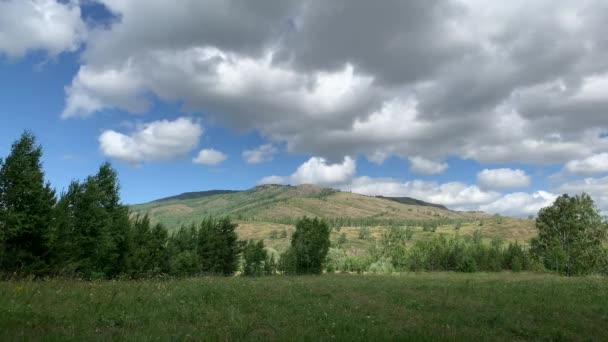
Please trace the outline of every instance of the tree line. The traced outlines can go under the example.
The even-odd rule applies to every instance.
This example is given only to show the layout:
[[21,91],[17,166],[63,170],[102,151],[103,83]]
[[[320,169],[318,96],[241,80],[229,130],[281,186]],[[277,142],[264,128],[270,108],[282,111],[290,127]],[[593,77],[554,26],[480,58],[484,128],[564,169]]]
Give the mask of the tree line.
[[[120,188],[116,172],[109,163],[103,163],[95,174],[82,181],[74,181],[58,196],[45,179],[41,162],[42,150],[31,133],[25,132],[13,145],[8,156],[0,161],[0,275],[4,277],[23,276],[64,276],[91,279],[139,278],[159,276],[232,275],[240,270],[244,275],[301,274],[318,274],[324,271],[365,272],[420,271],[457,271],[464,272],[509,270],[513,271],[545,269],[569,276],[597,273],[608,274],[608,225],[589,195],[560,196],[553,205],[541,210],[535,220],[539,235],[526,246],[516,243],[505,245],[500,241],[483,242],[479,232],[471,236],[447,238],[442,235],[429,240],[412,241],[412,231],[395,225],[386,230],[379,242],[366,253],[350,255],[329,242],[330,229],[354,223],[342,218],[329,222],[315,218],[299,218],[293,222],[296,228],[289,248],[280,256],[268,253],[262,241],[238,241],[236,226],[229,218],[207,218],[198,223],[181,227],[171,235],[162,224],[152,224],[148,216],[133,216],[119,198]],[[431,229],[448,219],[441,218],[429,225]],[[453,221],[458,228],[462,221]]]
[[[274,256],[268,254],[262,241],[239,241],[235,231],[236,225],[228,218],[207,218],[198,224],[183,226],[171,235],[162,224],[152,224],[147,216],[131,216],[128,206],[121,203],[117,173],[108,162],[103,163],[96,174],[81,181],[72,181],[67,190],[58,196],[45,179],[41,161],[42,150],[31,133],[25,132],[12,146],[10,153],[5,159],[0,159],[0,274],[5,277],[22,276],[64,276],[88,279],[133,278],[151,277],[160,275],[187,276],[206,274],[229,276],[241,269],[245,275],[276,274],[278,263]],[[295,273],[319,273],[329,244],[329,230],[325,222],[304,218],[297,222],[290,252],[295,258],[294,269],[286,272]],[[308,240],[318,243],[319,236],[323,239],[321,249],[315,247]]]

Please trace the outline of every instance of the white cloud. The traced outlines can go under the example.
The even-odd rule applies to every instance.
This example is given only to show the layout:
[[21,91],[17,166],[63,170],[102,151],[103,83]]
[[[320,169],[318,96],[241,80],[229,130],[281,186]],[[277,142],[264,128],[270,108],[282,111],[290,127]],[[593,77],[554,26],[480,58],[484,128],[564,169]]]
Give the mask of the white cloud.
[[351,183],[343,187],[343,188],[359,194],[370,195],[378,195],[399,197],[404,196],[419,199],[433,203],[442,204],[457,210],[476,210],[480,204],[490,203],[500,197],[500,193],[489,191],[484,191],[473,185],[469,185],[459,182],[452,182],[441,184],[435,182],[423,181],[419,180],[405,181],[389,178],[373,178],[364,176],[355,178]]
[[274,156],[278,151],[276,147],[271,144],[265,144],[251,150],[247,150],[243,151],[242,156],[245,161],[249,164],[255,164],[272,161]]
[[608,153],[599,153],[601,154],[596,154],[583,159],[570,161],[564,165],[564,171],[569,173],[576,174],[588,175],[608,172]]
[[[184,104],[186,111],[204,113],[221,124],[241,130],[254,130],[270,140],[286,144],[288,151],[338,160],[346,156],[364,156],[379,164],[386,158],[416,156],[438,164],[415,167],[424,173],[439,171],[448,156],[487,162],[515,162],[537,164],[562,163],[608,152],[608,139],[600,139],[597,132],[608,131],[606,85],[608,81],[608,48],[604,36],[608,7],[603,0],[576,1],[558,0],[492,2],[476,0],[390,1],[378,5],[363,1],[312,1],[268,0],[256,3],[209,0],[182,0],[179,6],[162,0],[149,0],[144,8],[138,0],[101,0],[118,19],[106,27],[91,30],[80,69],[67,90],[63,117],[86,116],[112,107],[136,113],[148,109],[147,96]],[[368,27],[360,27],[361,18],[381,18]],[[543,13],[543,20],[538,20],[536,13]]]
[[536,215],[540,209],[551,205],[557,197],[557,195],[544,191],[537,191],[533,193],[527,193],[521,192],[506,194],[493,202],[479,206],[479,210],[490,213],[499,213],[504,215],[520,217],[531,215]]
[[608,176],[600,178],[589,177],[584,179],[567,182],[559,186],[558,190],[562,193],[567,193],[571,195],[575,195],[583,193],[583,192],[589,194],[593,199],[600,210],[606,215],[608,215]]
[[410,157],[409,160],[411,164],[410,167],[410,171],[414,173],[421,174],[429,175],[442,173],[444,171],[449,167],[447,163],[438,162],[426,159],[422,157],[416,156],[414,157]]
[[298,167],[298,169],[291,175],[286,177],[280,176],[270,176],[262,179],[258,184],[267,184],[271,183],[278,184],[314,184],[324,186],[333,186],[343,184],[349,182],[355,174],[356,168],[356,164],[354,160],[347,156],[342,163],[329,164],[324,158],[317,157],[313,157]]
[[137,126],[134,132],[127,134],[120,133],[112,130],[106,130],[99,136],[100,149],[105,156],[129,162],[156,161],[162,161],[171,160],[182,156],[188,153],[198,144],[200,136],[204,133],[200,124],[189,118],[179,118],[173,121],[164,120],[156,121]]
[[419,180],[405,181],[388,178],[373,178],[364,176],[355,178],[351,183],[342,188],[357,193],[367,195],[377,195],[401,197],[405,196],[423,200],[432,203],[442,204],[453,210],[467,210],[482,211],[490,213],[498,213],[509,216],[524,217],[531,214],[536,215],[541,208],[552,204],[557,195],[544,191],[537,191],[533,193],[520,192],[504,194],[494,191],[483,190],[474,185],[469,185],[459,182],[440,183]]
[[530,178],[523,170],[517,169],[501,168],[499,169],[485,169],[477,174],[477,180],[482,189],[497,189],[520,188],[530,186]]
[[284,184],[288,181],[288,177],[278,176],[268,176],[263,178],[257,183],[258,185],[265,184]]
[[62,2],[54,0],[9,0],[0,2],[0,55],[4,54],[10,58],[17,58],[23,56],[30,51],[39,50],[44,50],[51,56],[57,55],[64,51],[76,51],[86,36],[86,26],[81,20],[79,7],[75,1]]
[[207,165],[216,165],[222,162],[227,159],[227,156],[223,153],[214,149],[204,149],[199,152],[199,154],[193,159],[193,163]]

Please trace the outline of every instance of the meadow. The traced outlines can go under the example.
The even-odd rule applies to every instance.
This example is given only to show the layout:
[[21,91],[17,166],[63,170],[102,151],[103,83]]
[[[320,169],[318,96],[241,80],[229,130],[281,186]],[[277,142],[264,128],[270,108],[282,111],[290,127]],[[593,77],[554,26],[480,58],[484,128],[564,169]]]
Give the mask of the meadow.
[[81,281],[56,279],[44,281],[0,281],[0,340],[202,340],[386,340],[390,339],[443,340],[608,340],[608,280],[601,277],[567,278],[549,274],[504,272],[490,274],[428,273],[393,275],[369,275],[327,274],[319,276],[229,277],[200,277],[184,279],[153,279],[142,281]]

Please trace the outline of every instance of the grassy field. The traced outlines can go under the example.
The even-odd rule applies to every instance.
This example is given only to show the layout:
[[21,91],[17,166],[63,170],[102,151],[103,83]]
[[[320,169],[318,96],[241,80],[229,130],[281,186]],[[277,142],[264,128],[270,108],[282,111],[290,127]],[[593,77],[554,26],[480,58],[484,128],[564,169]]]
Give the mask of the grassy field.
[[303,277],[280,276],[252,279],[240,277],[228,278],[199,278],[179,280],[119,281],[87,282],[60,280],[33,282],[0,282],[0,340],[97,340],[101,339],[156,340],[186,339],[191,340],[384,340],[392,339],[503,340],[608,340],[608,282],[606,278],[566,278],[541,274],[467,274],[433,273],[386,276],[360,275],[330,275]]

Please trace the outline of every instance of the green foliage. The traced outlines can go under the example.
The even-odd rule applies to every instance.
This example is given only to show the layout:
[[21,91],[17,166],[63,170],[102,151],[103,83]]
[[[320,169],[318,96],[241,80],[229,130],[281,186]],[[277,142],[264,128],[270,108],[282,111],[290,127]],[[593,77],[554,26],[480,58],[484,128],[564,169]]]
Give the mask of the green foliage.
[[603,245],[606,241],[607,225],[590,196],[586,194],[573,197],[566,195],[559,196],[552,206],[541,209],[536,220],[536,226],[539,232],[538,238],[533,240],[532,246],[535,257],[542,261],[547,269],[553,270],[568,276],[589,274],[600,271],[604,249]]
[[26,275],[30,274],[39,275],[49,273],[49,260],[51,233],[51,226],[54,214],[55,194],[48,183],[45,183],[41,162],[42,151],[41,147],[36,145],[36,139],[31,133],[25,132],[12,146],[10,154],[4,160],[0,159],[0,272],[8,274]]
[[197,228],[194,224],[188,227],[183,226],[175,233],[171,235],[168,241],[168,248],[170,257],[169,264],[169,274],[176,276],[189,276],[194,275],[200,272],[200,263],[199,256],[197,253],[198,233]]
[[231,275],[235,273],[238,267],[239,253],[238,238],[235,231],[237,225],[232,223],[228,218],[217,220],[209,218],[202,221],[200,227],[198,234],[198,242],[197,251],[202,273],[211,274]]
[[147,216],[141,217],[137,216],[134,220],[131,226],[128,237],[129,246],[125,273],[132,278],[136,278],[151,277],[157,275],[165,274],[169,272],[169,251],[167,245],[168,234],[165,228],[160,224],[152,226]]
[[377,274],[389,274],[394,273],[395,269],[392,262],[390,258],[382,258],[372,263],[369,267],[369,272]]
[[437,223],[435,222],[425,222],[423,225],[423,231],[427,232],[431,232],[434,233],[438,227]]
[[285,239],[287,238],[288,234],[287,235],[287,231],[288,230],[284,229],[281,231],[280,238]]
[[278,234],[277,230],[275,230],[273,229],[270,234],[270,238],[272,239],[276,239],[278,238]]
[[333,248],[329,248],[326,260],[325,268],[326,267],[326,272],[331,273],[337,271],[345,271],[346,261],[348,256],[344,250],[340,248],[335,248],[331,247]]
[[337,243],[339,244],[337,245],[345,245],[343,244],[347,243],[347,238],[345,233],[342,233],[339,238]]
[[368,228],[364,226],[365,227],[361,227],[359,230],[358,238],[361,240],[367,240],[370,234]]
[[277,271],[277,267],[278,267],[273,253],[267,253],[267,256],[265,261],[264,262],[264,274],[267,275],[275,275]]
[[329,240],[330,230],[328,224],[324,221],[316,218],[312,219],[304,217],[297,222],[296,229],[291,241],[291,247],[295,255],[295,270],[297,274],[320,274],[327,254],[330,246],[330,238]]
[[264,247],[264,244],[262,240],[256,242],[249,240],[245,246],[242,254],[244,262],[243,267],[243,274],[246,276],[261,276],[268,273],[272,273],[272,268],[266,270],[265,265],[269,257]]
[[128,207],[120,203],[119,194],[119,187],[116,173],[108,163],[103,163],[96,175],[88,177],[83,184],[73,180],[66,193],[62,195],[57,207],[57,220],[52,234],[54,258],[53,265],[57,273],[68,275],[77,275],[86,278],[112,278],[126,272],[129,249],[129,236],[130,224]]
[[281,255],[278,265],[278,270],[284,274],[289,275],[293,275],[297,274],[297,258],[295,248],[291,247],[284,251]]

